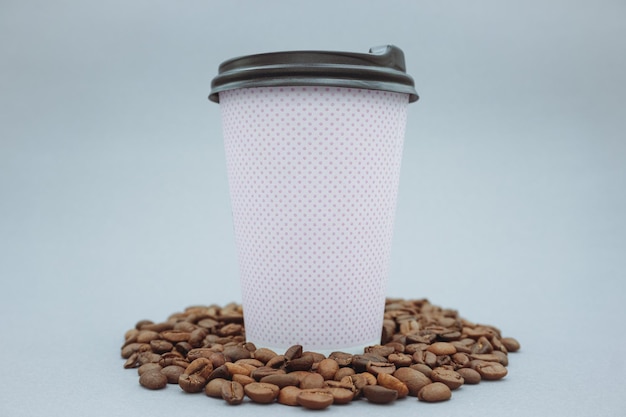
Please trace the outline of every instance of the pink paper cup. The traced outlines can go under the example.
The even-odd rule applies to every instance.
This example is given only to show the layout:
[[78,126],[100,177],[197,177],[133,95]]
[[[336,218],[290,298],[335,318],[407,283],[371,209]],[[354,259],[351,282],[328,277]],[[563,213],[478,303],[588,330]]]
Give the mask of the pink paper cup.
[[[228,89],[218,82],[213,96],[220,104],[235,236],[239,260],[246,339],[259,347],[266,347],[281,353],[295,343],[306,349],[328,354],[333,351],[362,353],[365,346],[380,344],[394,222],[408,104],[418,96],[403,84],[394,90],[379,80],[366,87],[362,78],[355,84],[342,79],[334,84],[322,79],[320,72],[295,82],[279,72],[268,86],[266,78],[256,75],[256,83],[238,78]],[[335,66],[356,65],[338,62],[333,52],[321,59],[318,52],[281,53],[306,69],[332,59]],[[257,68],[262,67],[258,61],[270,58],[271,71],[277,67],[276,56],[266,54],[238,59]],[[388,47],[380,54],[352,54],[367,57],[367,68],[372,67],[371,60],[398,54],[398,48]],[[396,77],[413,82],[402,70]],[[293,61],[285,65],[294,73]],[[317,64],[312,63],[310,56],[315,54]],[[390,69],[388,61],[380,69]]]

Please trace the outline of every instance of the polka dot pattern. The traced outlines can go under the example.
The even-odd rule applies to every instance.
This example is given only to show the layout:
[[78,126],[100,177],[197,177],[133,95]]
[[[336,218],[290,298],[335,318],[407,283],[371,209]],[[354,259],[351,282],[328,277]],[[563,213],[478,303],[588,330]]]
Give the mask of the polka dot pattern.
[[380,342],[385,295],[408,100],[408,94],[350,88],[299,86],[295,87],[263,87],[232,90],[220,93],[228,176],[240,270],[247,339],[260,346],[282,348],[301,343],[307,350],[340,350],[347,347],[361,347]]

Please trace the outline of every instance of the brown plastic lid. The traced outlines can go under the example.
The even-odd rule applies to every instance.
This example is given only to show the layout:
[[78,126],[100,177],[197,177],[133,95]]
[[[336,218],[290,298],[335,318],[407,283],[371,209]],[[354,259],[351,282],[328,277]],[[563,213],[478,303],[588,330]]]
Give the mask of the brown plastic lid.
[[418,96],[414,86],[413,78],[406,73],[404,55],[401,49],[392,45],[371,48],[368,54],[326,51],[298,51],[280,52],[251,55],[230,59],[220,64],[218,74],[212,81],[209,99],[214,102],[219,102],[219,93],[227,90],[254,87],[308,85],[374,89],[409,94],[409,102],[418,101]]

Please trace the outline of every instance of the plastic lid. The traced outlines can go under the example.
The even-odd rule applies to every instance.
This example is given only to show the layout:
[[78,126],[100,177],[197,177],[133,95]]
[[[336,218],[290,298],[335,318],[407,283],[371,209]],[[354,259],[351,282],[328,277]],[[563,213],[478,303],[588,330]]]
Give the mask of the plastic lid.
[[392,45],[370,48],[369,54],[325,51],[298,51],[267,53],[245,56],[231,59],[224,62],[219,66],[219,73],[212,81],[209,99],[214,102],[219,102],[219,92],[234,89],[254,87],[308,85],[374,89],[409,94],[409,101],[413,102],[419,100],[412,77],[406,73],[404,55],[401,49]]

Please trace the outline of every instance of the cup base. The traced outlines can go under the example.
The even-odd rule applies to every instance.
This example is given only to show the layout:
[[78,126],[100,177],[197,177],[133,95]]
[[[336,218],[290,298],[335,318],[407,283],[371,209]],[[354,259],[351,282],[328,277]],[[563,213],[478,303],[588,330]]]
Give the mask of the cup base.
[[[320,348],[305,346],[303,346],[303,350],[313,352],[320,353],[327,357],[334,352],[342,352],[352,354],[363,354],[366,347],[372,346],[380,344],[380,340],[373,340],[368,343],[362,343],[357,345],[331,348]],[[254,343],[257,348],[263,347],[271,350],[279,354],[283,354],[290,346],[273,346],[265,344],[260,341],[255,341],[253,340],[249,342]]]

